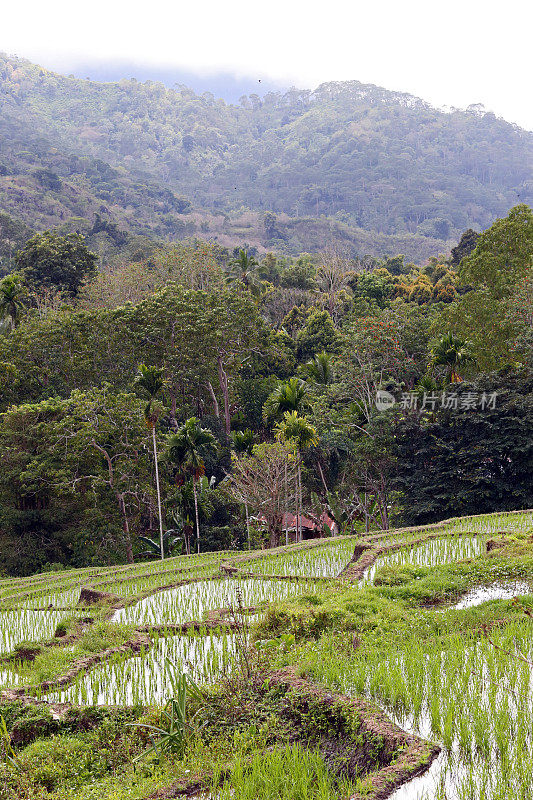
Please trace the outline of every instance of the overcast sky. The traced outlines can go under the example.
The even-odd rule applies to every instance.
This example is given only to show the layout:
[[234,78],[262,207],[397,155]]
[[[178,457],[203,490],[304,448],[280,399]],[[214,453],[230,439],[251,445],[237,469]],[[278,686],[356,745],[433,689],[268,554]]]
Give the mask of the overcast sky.
[[142,2],[116,0],[93,0],[82,4],[69,0],[28,0],[4,5],[0,19],[0,50],[25,57],[59,71],[74,72],[80,64],[120,61],[156,67],[175,67],[189,72],[214,73],[219,71],[311,89],[328,80],[357,80],[418,95],[435,105],[465,107],[472,103],[482,103],[491,111],[533,130],[531,43],[533,4],[528,0],[509,0],[503,3],[490,0],[449,0],[442,2],[427,0],[367,0],[363,2],[333,0],[314,5],[311,0],[268,0],[260,4],[251,0],[183,0]]

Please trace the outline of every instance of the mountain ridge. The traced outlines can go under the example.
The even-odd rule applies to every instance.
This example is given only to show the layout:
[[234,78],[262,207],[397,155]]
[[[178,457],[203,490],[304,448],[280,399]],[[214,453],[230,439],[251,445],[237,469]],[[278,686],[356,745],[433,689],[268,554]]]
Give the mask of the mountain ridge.
[[[13,171],[0,176],[0,207],[12,214],[24,204],[23,220],[28,224],[32,208],[48,204],[49,215],[35,210],[41,224],[66,224],[71,217],[105,214],[129,231],[170,239],[190,235],[212,238],[226,236],[215,218],[222,217],[226,228],[234,228],[235,244],[239,243],[239,217],[255,217],[246,237],[262,247],[291,252],[316,246],[316,236],[291,236],[286,226],[302,228],[302,219],[312,219],[327,232],[350,229],[348,248],[355,252],[364,245],[361,230],[377,238],[390,237],[391,241],[413,239],[408,257],[427,257],[427,251],[444,250],[468,227],[483,228],[517,202],[533,200],[530,169],[532,134],[487,112],[436,109],[420,98],[357,81],[325,82],[314,90],[291,90],[244,97],[239,106],[185,88],[171,89],[152,81],[127,80],[104,83],[63,76],[23,60],[0,56],[0,101],[2,110],[0,166]],[[33,180],[35,170],[50,170],[60,182],[41,188]],[[35,160],[32,167],[12,145],[13,141]],[[70,171],[78,158],[84,161],[84,172]],[[68,185],[79,194],[77,205],[68,195]],[[59,197],[63,205],[54,212]]]

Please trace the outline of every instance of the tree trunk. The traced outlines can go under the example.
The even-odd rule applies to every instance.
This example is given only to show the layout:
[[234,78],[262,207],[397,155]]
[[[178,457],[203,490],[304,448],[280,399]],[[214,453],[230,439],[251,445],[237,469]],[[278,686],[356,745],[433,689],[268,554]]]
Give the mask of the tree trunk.
[[230,435],[231,426],[230,413],[229,400],[228,377],[224,369],[222,358],[223,353],[219,353],[217,361],[218,367],[219,382],[223,398],[224,409],[225,429],[228,436]]
[[196,478],[193,474],[193,488],[195,511],[196,524],[197,542],[197,549],[198,555],[200,552],[200,539],[199,518],[198,507],[196,485]]
[[382,530],[389,530],[389,522],[387,504],[387,490],[382,479],[381,484],[378,490],[378,499],[381,519],[382,521]]
[[245,502],[245,508],[246,522],[247,536],[248,550],[251,550],[250,533],[249,516],[248,509],[248,505],[246,501]]
[[173,431],[177,431],[178,427],[177,418],[177,397],[176,395],[177,391],[176,386],[172,385],[169,390],[170,398],[170,410],[169,414],[170,420],[170,424]]
[[125,503],[123,494],[117,494],[118,503],[123,516],[123,529],[125,537],[126,549],[126,556],[128,563],[132,564],[134,561],[132,543]]
[[299,456],[298,463],[298,493],[299,515],[299,541],[302,541],[303,538],[302,533],[302,490],[301,467],[301,459]]
[[157,496],[159,521],[160,537],[160,545],[161,559],[164,560],[164,547],[163,526],[161,504],[160,492],[159,475],[156,440],[155,425],[152,425],[152,432],[154,456],[155,472]]
[[279,519],[271,520],[269,527],[269,547],[272,548],[279,547],[280,543],[282,522],[281,517]]
[[183,529],[183,533],[184,537],[186,554],[189,555],[191,554],[191,526],[187,524],[184,524]]
[[285,478],[284,480],[285,498],[285,544],[288,545],[288,512],[289,514],[288,505],[288,493],[287,470],[287,463],[285,463]]
[[207,383],[207,388],[210,394],[212,400],[214,411],[214,415],[219,419],[220,414],[218,401],[215,394],[213,387],[209,380]]
[[385,530],[389,530],[389,518],[388,514],[387,501],[388,499],[386,490],[384,490],[383,493],[383,506],[384,524],[384,528]]
[[327,486],[322,468],[320,461],[317,460],[317,464],[322,484],[324,488],[326,494],[326,498],[327,500],[328,493],[329,491]]
[[300,513],[299,515],[299,489],[298,472],[296,472],[295,479],[295,542],[299,542]]

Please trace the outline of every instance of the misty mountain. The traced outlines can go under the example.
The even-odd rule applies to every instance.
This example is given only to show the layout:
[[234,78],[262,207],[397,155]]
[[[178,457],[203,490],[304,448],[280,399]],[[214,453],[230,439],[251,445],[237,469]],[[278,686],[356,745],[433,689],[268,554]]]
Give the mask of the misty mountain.
[[23,60],[0,56],[0,209],[36,227],[65,224],[75,218],[93,219],[98,212],[128,231],[170,239],[197,234],[226,243],[248,241],[263,247],[295,252],[340,242],[354,252],[401,252],[418,259],[446,249],[468,227],[483,229],[517,202],[532,202],[532,134],[477,108],[446,113],[413,96],[355,82],[325,83],[314,91],[296,90],[250,94],[232,105],[210,93],[198,94],[184,86],[169,88],[161,82],[129,80],[101,82],[58,75]]

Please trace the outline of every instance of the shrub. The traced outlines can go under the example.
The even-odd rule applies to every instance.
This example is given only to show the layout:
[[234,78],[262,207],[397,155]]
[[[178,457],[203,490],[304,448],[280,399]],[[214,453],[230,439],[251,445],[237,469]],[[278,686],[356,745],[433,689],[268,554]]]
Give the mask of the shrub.
[[87,779],[92,758],[91,748],[89,744],[73,737],[65,736],[58,736],[50,739],[34,741],[18,756],[22,771],[30,773],[35,784],[43,786],[49,791],[53,791],[63,784],[71,786],[79,785]]

